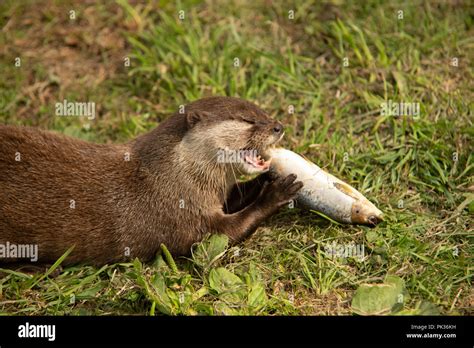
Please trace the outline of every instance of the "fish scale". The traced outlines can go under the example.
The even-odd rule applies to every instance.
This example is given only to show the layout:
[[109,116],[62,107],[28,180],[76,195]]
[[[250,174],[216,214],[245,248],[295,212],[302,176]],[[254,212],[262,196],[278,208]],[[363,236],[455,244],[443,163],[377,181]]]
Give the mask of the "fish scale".
[[315,164],[301,156],[289,150],[281,148],[269,149],[268,154],[271,158],[271,171],[282,176],[293,174],[297,175],[297,180],[303,182],[304,185],[298,194],[297,201],[302,205],[308,208],[322,213],[338,222],[350,224],[358,224],[374,226],[383,220],[383,213],[363,195],[354,188],[346,183],[325,171]]

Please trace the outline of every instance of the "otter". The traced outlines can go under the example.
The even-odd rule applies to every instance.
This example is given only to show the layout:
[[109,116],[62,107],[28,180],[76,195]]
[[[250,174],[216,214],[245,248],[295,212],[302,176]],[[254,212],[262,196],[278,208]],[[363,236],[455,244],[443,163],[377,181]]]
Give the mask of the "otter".
[[[63,264],[84,263],[98,265],[129,260],[136,257],[145,262],[152,259],[164,243],[174,256],[188,255],[193,245],[210,233],[226,234],[232,243],[238,243],[251,235],[260,224],[292,200],[303,185],[293,174],[283,177],[273,177],[268,174],[270,159],[265,152],[282,138],[284,133],[282,125],[253,103],[234,97],[209,97],[192,102],[168,118],[151,131],[125,144],[96,144],[35,128],[0,125],[0,244],[33,245],[38,246],[38,261],[42,263],[55,262],[68,248],[75,246]],[[256,174],[255,179],[244,182],[237,180],[241,174]],[[0,262],[19,261],[14,258],[0,258]]]

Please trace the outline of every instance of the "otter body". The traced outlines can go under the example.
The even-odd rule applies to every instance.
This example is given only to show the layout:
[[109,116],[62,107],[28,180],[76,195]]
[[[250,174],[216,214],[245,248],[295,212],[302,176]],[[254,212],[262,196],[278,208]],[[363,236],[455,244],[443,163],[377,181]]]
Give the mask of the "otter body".
[[[150,132],[126,144],[114,145],[94,144],[50,132],[24,127],[0,126],[0,243],[38,245],[38,262],[53,262],[72,246],[73,250],[65,263],[82,262],[96,264],[124,261],[137,257],[145,261],[153,258],[161,243],[165,244],[175,256],[188,254],[192,245],[201,240],[206,233],[224,233],[235,243],[241,241],[255,231],[258,225],[293,198],[302,185],[294,175],[271,180],[266,173],[268,162],[261,158],[267,148],[277,142],[283,135],[282,126],[253,104],[236,98],[215,97],[198,100],[186,106],[184,113],[176,113]],[[218,160],[223,152],[243,154],[238,162]],[[237,183],[238,174],[262,174],[253,180],[245,183]],[[0,258],[0,262],[19,260]]]

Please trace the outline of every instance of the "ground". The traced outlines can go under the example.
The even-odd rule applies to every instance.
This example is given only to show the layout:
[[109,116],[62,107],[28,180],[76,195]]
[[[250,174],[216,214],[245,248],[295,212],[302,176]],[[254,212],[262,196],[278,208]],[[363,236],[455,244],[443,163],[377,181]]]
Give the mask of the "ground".
[[[15,314],[238,314],[263,315],[439,314],[460,315],[472,314],[474,298],[472,289],[473,173],[472,61],[474,44],[472,6],[468,1],[310,1],[282,2],[258,1],[217,2],[183,1],[180,6],[168,1],[5,1],[0,2],[0,123],[42,127],[95,142],[108,143],[126,141],[154,127],[182,104],[209,95],[239,96],[257,103],[287,127],[283,145],[301,154],[358,189],[385,212],[386,220],[375,228],[340,225],[312,212],[288,208],[273,218],[243,244],[229,248],[223,238],[212,238],[195,247],[192,258],[171,260],[164,248],[153,263],[143,264],[138,261],[95,268],[88,266],[62,267],[59,260],[54,266],[4,270],[0,282],[0,313]],[[97,118],[55,116],[56,101],[95,101]],[[330,257],[326,248],[334,243],[338,246],[364,246],[364,257]],[[418,104],[420,113],[383,114],[383,102]],[[367,306],[366,298],[388,296],[385,290],[396,283],[397,299],[385,305]],[[382,291],[370,296],[365,290]]]

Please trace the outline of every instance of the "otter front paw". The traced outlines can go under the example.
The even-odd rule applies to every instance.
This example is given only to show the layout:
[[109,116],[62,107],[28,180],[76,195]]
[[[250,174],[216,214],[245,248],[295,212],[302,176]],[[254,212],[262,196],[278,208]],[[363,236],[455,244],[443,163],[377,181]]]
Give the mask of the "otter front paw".
[[273,208],[279,208],[287,204],[292,200],[295,199],[298,192],[303,186],[303,183],[300,181],[295,181],[297,177],[293,174],[291,174],[286,177],[279,177],[274,180],[270,182],[266,182],[262,190],[259,201],[262,205]]

